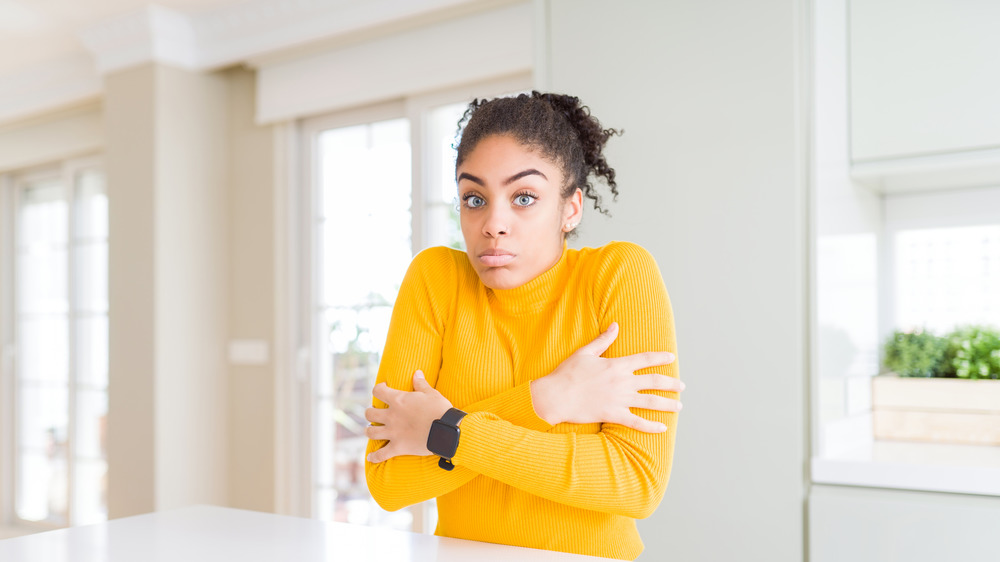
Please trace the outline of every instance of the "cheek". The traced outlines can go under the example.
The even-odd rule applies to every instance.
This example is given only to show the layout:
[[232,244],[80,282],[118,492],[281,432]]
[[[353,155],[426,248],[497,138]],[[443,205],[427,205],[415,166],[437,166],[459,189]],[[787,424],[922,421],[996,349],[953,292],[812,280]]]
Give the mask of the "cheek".
[[460,210],[459,215],[459,220],[461,229],[463,233],[465,233],[474,227],[474,218],[470,214]]

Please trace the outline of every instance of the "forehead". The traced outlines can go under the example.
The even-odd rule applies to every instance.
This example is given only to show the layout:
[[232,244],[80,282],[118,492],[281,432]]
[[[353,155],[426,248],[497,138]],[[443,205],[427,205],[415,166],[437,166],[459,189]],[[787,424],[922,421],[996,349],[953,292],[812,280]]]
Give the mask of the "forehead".
[[468,172],[481,177],[492,179],[509,176],[530,168],[535,168],[544,173],[550,181],[561,180],[562,175],[560,166],[538,149],[525,144],[510,136],[504,135],[494,135],[481,139],[469,154],[455,172]]

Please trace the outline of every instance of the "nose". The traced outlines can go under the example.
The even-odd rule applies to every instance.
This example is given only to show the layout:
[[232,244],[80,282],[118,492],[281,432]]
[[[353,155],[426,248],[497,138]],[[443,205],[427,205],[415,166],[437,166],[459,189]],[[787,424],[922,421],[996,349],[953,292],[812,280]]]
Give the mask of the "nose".
[[483,225],[483,234],[489,238],[494,238],[510,234],[510,216],[502,209],[498,209],[494,207],[489,213]]

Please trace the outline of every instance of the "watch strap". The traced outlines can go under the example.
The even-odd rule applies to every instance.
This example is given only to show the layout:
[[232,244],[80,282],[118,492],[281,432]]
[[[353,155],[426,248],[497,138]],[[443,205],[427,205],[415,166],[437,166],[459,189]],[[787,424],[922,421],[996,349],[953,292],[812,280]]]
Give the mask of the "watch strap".
[[468,413],[453,407],[440,417],[440,421],[448,425],[457,427],[461,421]]

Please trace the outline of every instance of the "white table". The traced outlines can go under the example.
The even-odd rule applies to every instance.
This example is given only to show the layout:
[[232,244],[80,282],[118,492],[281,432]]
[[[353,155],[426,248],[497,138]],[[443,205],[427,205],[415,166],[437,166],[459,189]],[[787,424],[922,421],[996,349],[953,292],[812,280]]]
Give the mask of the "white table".
[[85,562],[96,561],[119,562],[257,562],[346,561],[428,562],[432,561],[491,562],[578,562],[608,559],[381,529],[343,523],[329,523],[316,520],[210,506],[196,506],[112,520],[105,523],[46,532],[0,541],[0,562]]

